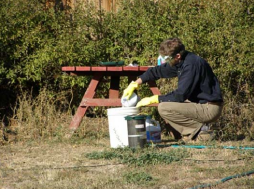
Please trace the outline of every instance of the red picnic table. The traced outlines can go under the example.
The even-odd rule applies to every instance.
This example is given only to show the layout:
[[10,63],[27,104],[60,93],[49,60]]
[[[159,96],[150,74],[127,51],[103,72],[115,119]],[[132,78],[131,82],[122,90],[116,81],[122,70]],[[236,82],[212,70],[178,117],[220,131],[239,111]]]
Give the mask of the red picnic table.
[[[67,67],[62,67],[62,71],[70,75],[77,76],[86,76],[90,75],[92,78],[88,87],[74,116],[70,124],[69,129],[76,130],[79,126],[81,122],[84,115],[89,107],[98,106],[122,106],[121,101],[119,97],[119,91],[120,77],[124,76],[128,76],[128,82],[135,81],[140,74],[144,73],[150,66],[122,66],[118,67],[114,66],[69,66]],[[108,99],[100,98],[94,98],[97,88],[101,81],[104,76],[110,76],[110,82],[109,97]],[[160,92],[156,85],[155,81],[149,81],[148,83],[151,91],[155,95],[160,95]],[[157,106],[157,104],[154,104],[150,106]]]

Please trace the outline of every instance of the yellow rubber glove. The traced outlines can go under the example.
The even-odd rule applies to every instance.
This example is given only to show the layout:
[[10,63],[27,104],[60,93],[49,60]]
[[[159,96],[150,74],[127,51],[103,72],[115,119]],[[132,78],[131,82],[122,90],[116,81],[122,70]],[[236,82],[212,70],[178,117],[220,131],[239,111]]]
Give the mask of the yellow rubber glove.
[[155,103],[159,103],[159,100],[158,95],[153,95],[155,96],[148,97],[141,99],[142,100],[138,102],[136,106],[137,107],[139,107],[149,105]]
[[132,95],[134,90],[138,89],[138,85],[139,87],[138,83],[137,83],[133,81],[132,81],[126,89],[125,89],[122,97],[125,98],[127,98],[129,101],[130,96]]

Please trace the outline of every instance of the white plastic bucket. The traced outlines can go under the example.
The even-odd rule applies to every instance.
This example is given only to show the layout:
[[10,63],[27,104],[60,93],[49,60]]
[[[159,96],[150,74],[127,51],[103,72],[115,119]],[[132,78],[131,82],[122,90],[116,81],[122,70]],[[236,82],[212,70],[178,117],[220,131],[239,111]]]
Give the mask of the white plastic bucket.
[[129,145],[128,138],[128,129],[127,122],[125,119],[126,116],[131,115],[138,114],[139,112],[138,108],[134,107],[123,107],[119,108],[115,108],[107,109],[108,121],[109,125],[110,143],[111,147],[114,148],[125,147]]

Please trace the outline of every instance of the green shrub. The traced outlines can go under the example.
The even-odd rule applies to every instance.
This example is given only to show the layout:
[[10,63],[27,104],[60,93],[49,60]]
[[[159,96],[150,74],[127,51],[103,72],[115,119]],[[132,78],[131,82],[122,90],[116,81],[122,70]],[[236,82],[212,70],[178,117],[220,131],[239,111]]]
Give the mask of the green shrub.
[[[217,125],[221,128],[222,136],[230,133],[227,138],[236,138],[241,134],[253,139],[253,116],[248,116],[241,111],[242,106],[252,115],[253,104],[254,68],[253,64],[254,28],[254,5],[252,0],[217,0],[213,1],[195,0],[169,1],[165,0],[157,1],[129,0],[119,1],[117,13],[99,11],[91,4],[82,5],[82,0],[76,2],[76,7],[69,14],[57,8],[45,8],[45,2],[34,0],[13,0],[6,2],[1,2],[0,11],[0,53],[0,91],[1,102],[0,118],[6,117],[5,115],[11,114],[10,104],[14,104],[21,90],[34,90],[35,97],[45,85],[51,91],[57,92],[72,89],[73,93],[72,107],[78,106],[81,98],[90,81],[90,77],[69,77],[61,73],[61,66],[75,66],[80,65],[84,66],[97,65],[99,61],[120,60],[125,60],[126,65],[134,61],[138,61],[140,65],[156,65],[158,54],[157,50],[160,42],[169,37],[179,37],[186,45],[187,49],[194,52],[208,60],[219,78],[223,92],[226,105],[223,116]],[[172,85],[170,79],[168,83],[158,82],[159,86],[165,94],[176,86],[175,80]],[[103,84],[100,96],[107,96],[108,84]],[[145,87],[140,92],[141,97],[152,95]],[[105,115],[105,110],[95,109],[101,115]],[[127,86],[127,81],[123,80],[121,90]]]

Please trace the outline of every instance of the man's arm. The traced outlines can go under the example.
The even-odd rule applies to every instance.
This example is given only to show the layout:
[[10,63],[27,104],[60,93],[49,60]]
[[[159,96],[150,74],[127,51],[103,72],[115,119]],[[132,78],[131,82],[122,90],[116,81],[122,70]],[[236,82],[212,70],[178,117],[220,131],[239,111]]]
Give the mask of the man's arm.
[[128,87],[124,90],[123,97],[126,97],[128,100],[132,94],[134,90],[138,89],[138,88],[140,85],[149,81],[154,81],[160,78],[172,78],[177,76],[176,68],[174,67],[172,67],[168,64],[162,64],[164,65],[149,68],[146,72],[141,75],[135,82],[133,81],[130,83]]
[[149,68],[146,72],[141,75],[140,77],[142,81],[142,83],[145,83],[149,81],[153,81],[157,80],[161,78],[170,78],[177,77],[177,71],[176,67],[173,66],[173,67],[166,63],[160,66],[157,66]]

